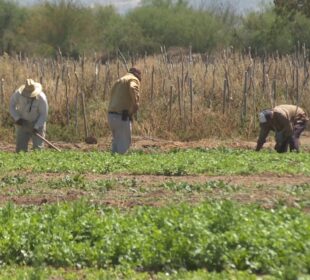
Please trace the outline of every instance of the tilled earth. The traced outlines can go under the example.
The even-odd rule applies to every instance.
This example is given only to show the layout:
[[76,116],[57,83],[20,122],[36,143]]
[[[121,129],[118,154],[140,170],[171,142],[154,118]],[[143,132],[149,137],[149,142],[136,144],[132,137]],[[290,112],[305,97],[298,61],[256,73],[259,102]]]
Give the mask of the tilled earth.
[[[284,204],[295,207],[303,208],[305,212],[310,212],[310,191],[309,187],[310,177],[304,176],[278,176],[267,174],[256,176],[180,176],[176,177],[147,175],[136,176],[119,174],[109,175],[83,174],[74,184],[74,175],[62,174],[48,174],[19,173],[9,175],[24,178],[24,183],[15,185],[5,185],[1,187],[0,206],[10,202],[20,205],[40,205],[48,203],[77,200],[82,198],[87,199],[95,203],[121,208],[128,208],[140,205],[160,207],[170,204],[176,204],[184,202],[195,203],[210,199],[227,199],[246,204],[256,203],[268,208],[272,208],[279,204]],[[67,182],[72,182],[68,186]]]
[[[209,148],[226,147],[244,149],[255,149],[256,143],[255,141],[249,141],[238,139],[234,139],[222,140],[210,138],[197,141],[189,141],[185,142],[160,139],[155,137],[141,136],[133,136],[131,150],[143,150],[144,152],[167,151],[174,149],[203,148]],[[97,139],[98,143],[96,144],[88,144],[85,142],[74,143],[50,141],[53,145],[62,150],[70,150],[91,151],[95,150],[100,151],[109,151],[111,144],[111,137]],[[301,137],[301,149],[305,152],[310,152],[310,131],[305,131]],[[12,141],[11,143],[0,141],[0,151],[15,152],[15,145]],[[275,143],[274,142],[272,137],[269,137],[264,146],[265,149],[273,149]],[[46,145],[46,148],[51,148]]]

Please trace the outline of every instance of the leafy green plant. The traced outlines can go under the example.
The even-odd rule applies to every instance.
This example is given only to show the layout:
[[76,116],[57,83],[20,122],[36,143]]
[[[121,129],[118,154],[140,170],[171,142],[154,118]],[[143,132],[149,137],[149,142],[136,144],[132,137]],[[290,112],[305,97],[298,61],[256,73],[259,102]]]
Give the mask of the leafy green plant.
[[[209,272],[205,270],[190,271],[182,270],[162,273],[162,272],[156,274],[153,272],[148,273],[146,272],[139,272],[128,268],[102,269],[90,268],[79,269],[47,268],[43,267],[35,268],[27,267],[9,266],[1,269],[0,276],[0,280],[5,280],[10,279],[14,280],[47,279],[57,279],[72,280],[76,279],[99,280],[121,279],[128,280],[148,280],[152,278],[160,280],[222,280],[257,280],[256,276],[248,272],[244,272],[230,271],[218,273],[214,272]],[[276,278],[270,276],[268,277],[263,277],[269,280],[275,280]],[[303,280],[307,279],[299,278]]]
[[110,189],[115,185],[116,185],[117,181],[115,180],[99,180],[91,181],[87,180],[83,174],[76,174],[72,176],[70,175],[66,175],[62,178],[60,179],[47,181],[48,188],[49,187],[53,189],[57,189],[68,188],[85,190],[98,189],[102,192],[108,191]]
[[76,188],[85,189],[88,187],[88,183],[85,181],[85,177],[81,174],[77,174],[73,176],[67,175],[61,179],[59,180],[57,180],[49,181],[48,184],[51,188]]
[[170,181],[166,182],[161,185],[164,188],[175,191],[184,191],[189,192],[198,191],[211,191],[215,189],[228,192],[234,191],[238,189],[238,186],[232,185],[233,184],[228,184],[221,180],[215,180],[211,181],[208,181],[204,183],[199,183],[193,184],[185,182],[175,183],[177,182]]
[[3,177],[2,177],[0,181],[0,187],[3,187],[7,185],[20,185],[26,182],[27,180],[25,176],[16,175],[10,176],[11,175],[7,175]]
[[290,186],[288,186],[287,185],[286,190],[292,194],[300,195],[308,193],[309,197],[310,195],[310,183],[304,183],[302,184]]
[[280,206],[272,211],[262,209],[256,206],[243,206],[227,201],[206,202],[195,206],[185,204],[161,208],[139,207],[127,212],[95,205],[86,201],[29,208],[19,208],[10,204],[0,210],[0,259],[3,264],[48,265],[58,267],[95,267],[107,268],[116,266],[144,271],[171,272],[183,269],[190,270],[206,268],[210,271],[223,272],[229,270],[241,271],[278,276],[307,274],[309,270],[310,234],[310,218],[298,210]]
[[[52,151],[44,151],[40,153],[30,153],[26,156],[22,154],[13,154],[0,152],[1,158],[7,162],[0,172],[8,172],[22,170],[30,170],[33,172],[62,172],[82,174],[87,172],[107,174],[106,173],[148,174],[178,176],[189,174],[198,174],[221,175],[244,174],[242,175],[258,174],[266,172],[274,174],[297,174],[310,175],[310,159],[307,153],[282,154],[272,153],[265,151],[258,153],[249,150],[221,149],[197,150],[194,149],[190,150],[182,150],[175,152],[144,154],[133,152],[125,156],[113,155],[106,152],[93,152],[85,153],[74,151],[65,151],[61,153],[56,153]],[[71,179],[81,185],[83,180],[82,178]],[[67,183],[72,185],[72,181]]]

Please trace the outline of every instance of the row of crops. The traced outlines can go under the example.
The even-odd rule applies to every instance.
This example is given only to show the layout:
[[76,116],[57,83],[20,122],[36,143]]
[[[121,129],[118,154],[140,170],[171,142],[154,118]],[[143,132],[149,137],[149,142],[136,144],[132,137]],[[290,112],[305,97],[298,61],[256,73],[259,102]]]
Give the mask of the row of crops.
[[258,153],[250,150],[237,150],[222,148],[218,149],[205,149],[177,150],[164,153],[146,153],[134,152],[125,156],[116,155],[112,155],[108,152],[90,152],[86,153],[73,151],[67,151],[60,153],[56,153],[52,151],[34,152],[30,156],[26,153],[16,154],[0,152],[0,172],[4,173],[16,170],[21,170],[35,172],[52,172],[56,173],[63,172],[98,173],[102,174],[113,173],[123,173],[140,175],[147,174],[176,176],[193,174],[226,175],[238,174],[245,175],[265,173],[276,174],[297,174],[310,175],[310,158],[308,153],[297,153],[277,154],[274,152],[266,151]]
[[85,267],[108,268],[118,266],[142,271],[169,272],[182,269],[192,271],[199,269],[221,272],[227,270],[247,271],[258,274],[269,274],[279,276],[283,274],[299,275],[309,273],[310,263],[310,218],[297,210],[280,207],[273,211],[267,211],[256,206],[242,206],[227,201],[202,203],[194,206],[186,205],[171,206],[159,208],[142,207],[123,213],[115,209],[98,206],[82,201],[72,203],[65,203],[41,207],[19,208],[10,204],[0,210],[1,227],[0,256],[2,265],[18,265],[64,267]]
[[[306,153],[280,155],[269,151],[257,152],[226,149],[194,149],[147,154],[136,151],[123,156],[99,152],[86,153],[67,151],[61,153],[46,151],[16,154],[0,152],[0,260],[0,279],[207,279],[310,279],[310,218],[308,213],[310,198],[310,159]],[[224,180],[212,179],[212,175],[244,175],[250,182],[253,175],[280,176],[286,174],[304,179],[299,185],[291,183],[276,183],[271,187],[260,182],[252,182],[251,187],[229,183]],[[79,196],[72,201],[62,200],[37,204],[14,203],[10,198],[22,198],[30,202],[36,196],[51,196],[70,193],[79,190]],[[243,195],[263,191],[277,202],[270,207],[265,207],[259,203],[235,199],[234,195]],[[103,202],[107,199],[140,201],[132,207],[114,207]],[[162,193],[160,206],[149,206],[144,199],[156,193]],[[151,175],[154,182],[140,180],[139,175]],[[279,199],[279,194],[291,201],[293,197],[296,203],[290,204]],[[206,181],[188,182],[199,176],[205,176]]]

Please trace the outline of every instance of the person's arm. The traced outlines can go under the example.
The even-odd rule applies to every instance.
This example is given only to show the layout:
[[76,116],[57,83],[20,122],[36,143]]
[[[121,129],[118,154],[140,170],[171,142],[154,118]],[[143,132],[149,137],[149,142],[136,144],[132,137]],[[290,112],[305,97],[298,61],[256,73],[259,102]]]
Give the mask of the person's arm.
[[44,124],[47,120],[48,114],[48,103],[45,94],[41,94],[39,100],[39,117],[34,126],[34,129],[38,130],[41,126],[42,128]]
[[285,124],[282,131],[280,132],[283,134],[283,138],[286,139],[292,136],[293,134],[293,123],[287,120],[285,123]]
[[257,141],[257,143],[255,151],[260,151],[266,141],[266,139],[268,135],[270,130],[269,126],[263,125],[261,125],[261,127],[259,137]]
[[17,100],[18,96],[18,94],[20,93],[16,92],[11,96],[10,101],[10,105],[9,110],[11,115],[15,122],[19,120],[21,117],[19,113],[16,109]]
[[135,80],[131,80],[130,83],[130,94],[132,102],[133,108],[132,114],[134,114],[138,111],[139,107],[140,90],[140,86],[139,82]]

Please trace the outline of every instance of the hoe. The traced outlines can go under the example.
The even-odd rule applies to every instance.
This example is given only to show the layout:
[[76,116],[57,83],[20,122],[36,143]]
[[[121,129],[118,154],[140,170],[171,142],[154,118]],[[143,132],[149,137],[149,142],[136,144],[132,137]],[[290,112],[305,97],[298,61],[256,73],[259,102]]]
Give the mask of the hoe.
[[47,144],[53,148],[54,149],[60,152],[62,151],[54,145],[49,141],[42,136],[38,133],[35,133],[35,135],[45,142]]

